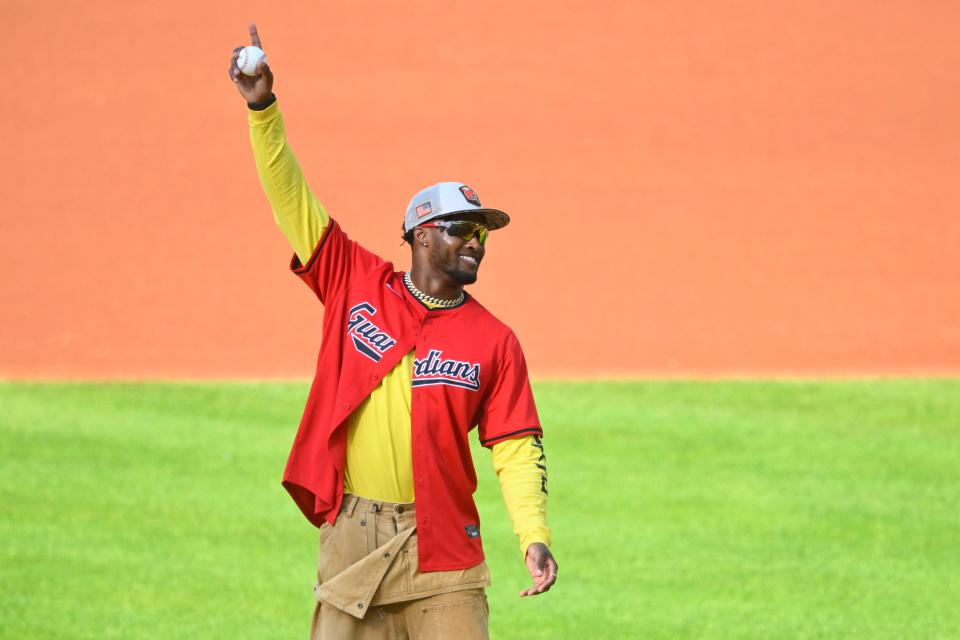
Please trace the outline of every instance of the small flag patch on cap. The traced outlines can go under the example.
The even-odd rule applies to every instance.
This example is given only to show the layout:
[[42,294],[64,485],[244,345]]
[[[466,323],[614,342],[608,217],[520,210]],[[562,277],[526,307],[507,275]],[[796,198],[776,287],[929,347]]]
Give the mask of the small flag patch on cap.
[[468,538],[476,538],[480,536],[479,528],[476,524],[471,524],[464,527]]
[[421,218],[432,213],[432,208],[430,202],[426,202],[416,207],[416,212],[419,218]]

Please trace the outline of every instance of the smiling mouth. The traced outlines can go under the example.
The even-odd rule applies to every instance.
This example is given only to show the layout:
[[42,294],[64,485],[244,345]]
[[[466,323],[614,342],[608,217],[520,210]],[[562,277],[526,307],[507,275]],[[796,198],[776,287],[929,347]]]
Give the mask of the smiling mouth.
[[474,266],[478,266],[480,261],[477,257],[470,255],[466,255],[460,254],[459,258],[469,264]]

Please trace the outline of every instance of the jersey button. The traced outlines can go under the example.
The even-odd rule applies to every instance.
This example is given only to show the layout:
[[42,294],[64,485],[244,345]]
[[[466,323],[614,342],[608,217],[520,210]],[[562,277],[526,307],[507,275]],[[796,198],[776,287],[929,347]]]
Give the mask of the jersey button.
[[378,374],[374,373],[375,374],[371,374],[371,378],[372,380],[376,380],[379,378]]
[[344,409],[345,409],[349,410],[351,406],[349,402],[348,403],[344,403]]

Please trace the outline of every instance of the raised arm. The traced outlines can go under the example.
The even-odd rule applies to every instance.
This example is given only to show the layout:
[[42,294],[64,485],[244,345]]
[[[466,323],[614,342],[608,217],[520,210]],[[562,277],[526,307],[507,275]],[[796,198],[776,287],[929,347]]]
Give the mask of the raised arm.
[[[270,203],[277,223],[303,264],[307,263],[329,222],[329,217],[319,200],[314,196],[306,182],[298,162],[286,141],[285,127],[272,90],[274,77],[265,59],[259,62],[254,76],[244,75],[237,66],[238,56],[243,47],[233,49],[229,73],[240,94],[247,102],[251,144],[261,184]],[[251,43],[262,49],[261,41],[255,23],[249,26]]]

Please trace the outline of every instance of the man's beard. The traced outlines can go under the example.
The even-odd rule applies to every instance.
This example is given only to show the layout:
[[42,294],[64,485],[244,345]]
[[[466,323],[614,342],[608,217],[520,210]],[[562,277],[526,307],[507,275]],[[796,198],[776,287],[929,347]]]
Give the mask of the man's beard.
[[442,273],[459,285],[468,285],[476,282],[479,268],[479,263],[476,268],[471,270],[459,268],[459,256],[454,256],[452,260],[444,261],[442,257],[438,254],[434,254],[429,257],[432,267]]
[[447,275],[456,282],[461,285],[467,285],[475,283],[477,279],[477,271],[469,271],[457,269],[453,269],[445,271],[446,275]]

